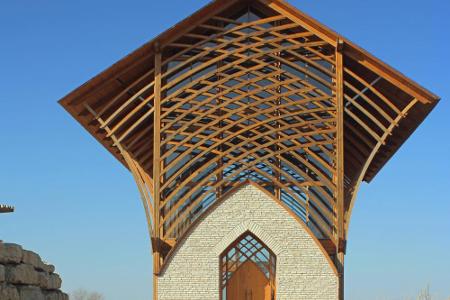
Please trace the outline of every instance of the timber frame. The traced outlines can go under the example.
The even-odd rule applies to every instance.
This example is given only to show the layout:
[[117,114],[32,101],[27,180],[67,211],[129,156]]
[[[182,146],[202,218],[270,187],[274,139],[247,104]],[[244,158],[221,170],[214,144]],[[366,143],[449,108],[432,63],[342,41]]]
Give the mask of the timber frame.
[[0,213],[10,213],[14,212],[14,207],[12,206],[1,204],[0,205]]
[[209,206],[245,181],[251,181],[281,201],[309,227],[342,274],[349,222],[359,185],[363,181],[370,182],[383,166],[426,117],[437,103],[439,98],[335,32],[281,0],[216,0],[126,57],[63,98],[60,104],[121,162],[131,171],[142,197],[154,254],[154,274],[159,273],[167,254],[191,225]]

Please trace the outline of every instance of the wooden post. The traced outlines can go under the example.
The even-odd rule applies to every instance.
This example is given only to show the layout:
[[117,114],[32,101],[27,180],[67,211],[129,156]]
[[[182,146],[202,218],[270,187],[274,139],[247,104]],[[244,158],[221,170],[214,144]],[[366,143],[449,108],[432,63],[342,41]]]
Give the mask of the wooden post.
[[343,50],[344,44],[342,40],[338,38],[336,50],[336,91],[337,113],[336,155],[336,189],[337,189],[336,193],[337,197],[336,201],[337,207],[337,223],[336,260],[339,276],[339,299],[344,300],[344,250],[341,244],[345,241],[344,222],[344,144],[344,84],[343,71],[344,67],[343,58]]
[[[216,189],[216,200],[221,198],[222,196],[224,186],[223,181],[223,171],[220,171],[217,175],[217,179],[216,179],[219,184]],[[218,162],[217,169],[222,170],[223,162],[223,157],[221,157]],[[219,70],[223,67],[223,61],[219,61],[216,65],[218,71]],[[223,104],[222,97],[220,96],[216,98],[219,106]],[[222,88],[219,86],[217,86],[216,90],[219,95],[222,93]],[[218,151],[221,153],[223,150],[223,146],[221,143],[218,147]],[[221,119],[223,114],[221,109],[219,109],[218,113],[220,117]],[[219,71],[217,74],[217,80],[220,81],[221,77]],[[223,124],[223,123],[222,119],[219,123],[219,128],[222,128]],[[223,140],[224,136],[222,132],[220,135],[220,140]],[[219,27],[224,27],[223,22],[219,22]]]
[[155,61],[154,106],[154,129],[153,152],[154,153],[153,160],[153,172],[154,192],[153,196],[154,202],[154,232],[155,236],[154,251],[153,261],[154,267],[154,283],[153,290],[154,299],[157,300],[157,281],[156,277],[159,273],[161,265],[160,248],[161,231],[160,230],[160,195],[161,173],[161,147],[161,118],[160,120],[161,112],[160,102],[161,98],[161,52],[158,46],[156,48]]
[[[278,118],[279,118],[281,114],[279,109],[281,102],[281,98],[279,97],[274,100],[276,107],[274,114],[277,119],[276,124],[277,129],[276,136],[277,142],[275,145],[275,151],[276,155],[274,159],[275,159],[275,163],[277,170],[273,176],[281,183],[281,166],[280,147],[279,143],[280,138],[280,134],[278,130],[280,130],[281,126]],[[275,79],[278,84],[275,91],[276,94],[281,94],[281,73],[277,73]],[[275,184],[274,192],[277,199],[281,201],[281,188]],[[277,71],[281,71],[281,64],[280,60],[275,60],[274,66]],[[281,57],[281,52],[274,53],[275,57]],[[275,26],[280,26],[280,21],[275,21]]]

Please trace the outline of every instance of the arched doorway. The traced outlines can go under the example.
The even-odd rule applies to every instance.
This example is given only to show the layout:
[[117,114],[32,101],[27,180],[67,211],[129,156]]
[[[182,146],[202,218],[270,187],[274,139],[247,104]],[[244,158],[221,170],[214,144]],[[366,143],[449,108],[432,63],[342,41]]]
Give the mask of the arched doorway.
[[275,283],[276,257],[270,249],[258,238],[250,232],[245,232],[228,247],[220,256],[221,288],[221,300],[275,300]]

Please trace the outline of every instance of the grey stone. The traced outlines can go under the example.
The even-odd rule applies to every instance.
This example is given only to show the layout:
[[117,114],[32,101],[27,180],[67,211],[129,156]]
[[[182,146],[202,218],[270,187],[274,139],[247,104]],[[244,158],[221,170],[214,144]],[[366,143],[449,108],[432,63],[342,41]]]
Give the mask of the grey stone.
[[44,292],[45,300],[68,300],[69,298],[70,297],[66,294],[62,292],[58,291],[51,291],[49,292]]
[[18,284],[22,284],[37,285],[39,282],[38,273],[32,265],[24,264],[19,264],[21,265],[13,266],[10,265],[6,266],[6,271],[5,273],[6,281],[11,283]]
[[39,255],[31,251],[27,250],[23,250],[22,262],[26,264],[27,264],[31,265],[37,269],[42,270],[43,270],[44,266],[44,265]]
[[62,281],[59,275],[55,273],[49,275],[49,285],[48,289],[56,290],[60,288],[61,288]]
[[45,263],[43,265],[44,272],[45,271],[48,273],[54,273],[55,271],[55,266],[51,264]]
[[20,245],[9,243],[0,243],[0,263],[15,263],[17,264],[21,262],[22,256],[22,248]]
[[44,289],[50,289],[50,277],[48,273],[44,272],[38,272],[38,276],[39,286]]
[[60,290],[62,281],[59,275],[55,273],[55,266],[43,262],[41,258],[37,253],[23,249],[20,245],[0,242],[0,300],[69,300],[69,296]]
[[46,300],[42,292],[38,287],[32,286],[21,286],[18,288],[19,292],[20,300]]
[[0,284],[0,299],[3,300],[19,300],[19,294],[15,286],[6,284]]
[[5,281],[5,267],[2,265],[0,265],[0,283]]

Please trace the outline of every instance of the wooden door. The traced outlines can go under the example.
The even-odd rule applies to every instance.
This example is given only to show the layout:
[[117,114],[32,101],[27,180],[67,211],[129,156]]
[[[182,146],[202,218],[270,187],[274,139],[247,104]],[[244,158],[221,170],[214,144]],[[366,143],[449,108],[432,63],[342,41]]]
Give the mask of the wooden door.
[[249,260],[242,264],[239,268],[233,275],[228,283],[226,300],[271,300],[271,289],[269,280],[257,265],[252,261]]
[[221,266],[221,280],[220,282],[221,292],[220,300],[275,300],[275,286],[276,258],[272,251],[257,237],[248,231],[243,234],[230,245],[220,256]]

